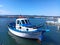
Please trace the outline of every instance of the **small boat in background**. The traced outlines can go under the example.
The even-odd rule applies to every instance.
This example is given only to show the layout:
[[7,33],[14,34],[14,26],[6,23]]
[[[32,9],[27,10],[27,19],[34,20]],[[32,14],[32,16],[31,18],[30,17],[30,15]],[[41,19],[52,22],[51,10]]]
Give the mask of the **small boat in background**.
[[[15,20],[17,21],[15,22],[13,22],[9,23],[8,28],[11,33],[17,36],[27,38],[37,39],[42,40],[44,32],[50,31],[45,28],[44,27],[43,29],[44,25],[36,26],[32,25],[29,20],[28,18],[19,18]],[[43,19],[42,21],[44,21]],[[45,24],[45,23],[44,22],[44,24]]]

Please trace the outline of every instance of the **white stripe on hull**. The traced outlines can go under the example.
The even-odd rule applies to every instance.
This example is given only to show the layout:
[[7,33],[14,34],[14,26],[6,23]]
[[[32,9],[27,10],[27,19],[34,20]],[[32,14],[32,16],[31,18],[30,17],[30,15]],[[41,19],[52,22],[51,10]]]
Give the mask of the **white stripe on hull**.
[[30,34],[32,35],[30,35],[26,33],[18,32],[15,31],[9,28],[8,28],[10,32],[17,36],[27,38],[31,38],[38,39],[41,34],[40,33],[37,35]]

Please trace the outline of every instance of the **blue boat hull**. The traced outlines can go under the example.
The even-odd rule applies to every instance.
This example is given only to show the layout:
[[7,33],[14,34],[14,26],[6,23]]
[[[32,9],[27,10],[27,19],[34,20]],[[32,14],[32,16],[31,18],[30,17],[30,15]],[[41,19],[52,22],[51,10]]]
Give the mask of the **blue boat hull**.
[[34,32],[26,33],[14,31],[13,29],[9,28],[8,28],[11,33],[17,36],[27,38],[37,39],[42,40],[42,36],[43,36],[41,32],[36,32],[38,33]]
[[46,29],[39,29],[35,31],[30,31],[32,32],[28,31],[25,31],[17,30],[15,26],[15,23],[10,23],[8,26],[9,31],[13,34],[20,37],[29,38],[42,40],[44,32],[50,31]]

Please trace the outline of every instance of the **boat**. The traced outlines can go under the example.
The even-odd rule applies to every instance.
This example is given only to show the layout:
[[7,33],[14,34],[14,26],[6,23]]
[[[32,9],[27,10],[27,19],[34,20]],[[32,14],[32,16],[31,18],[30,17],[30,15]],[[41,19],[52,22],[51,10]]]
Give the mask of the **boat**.
[[[43,38],[43,36],[44,32],[48,32],[49,30],[41,27],[44,27],[44,25],[38,25],[40,26],[32,25],[28,18],[17,18],[15,22],[12,22],[8,24],[8,26],[9,32],[10,32],[15,35],[20,37],[33,39],[37,39],[42,40]],[[43,20],[42,19],[42,21],[43,21]]]

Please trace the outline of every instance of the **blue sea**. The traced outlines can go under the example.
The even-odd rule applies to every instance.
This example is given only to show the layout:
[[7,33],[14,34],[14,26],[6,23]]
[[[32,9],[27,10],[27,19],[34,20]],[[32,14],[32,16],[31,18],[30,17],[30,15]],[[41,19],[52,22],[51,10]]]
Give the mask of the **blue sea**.
[[[53,25],[47,25],[47,28],[51,30],[50,31],[45,33],[44,34],[44,38],[42,42],[38,41],[40,40],[29,39],[18,37],[10,33],[8,29],[8,24],[11,22],[16,20],[16,18],[0,18],[0,45],[60,45],[60,30],[57,29],[57,26]],[[35,19],[31,18],[30,21],[31,21],[33,25],[34,24],[38,25],[40,23],[39,19],[40,21],[39,17],[38,19]]]

